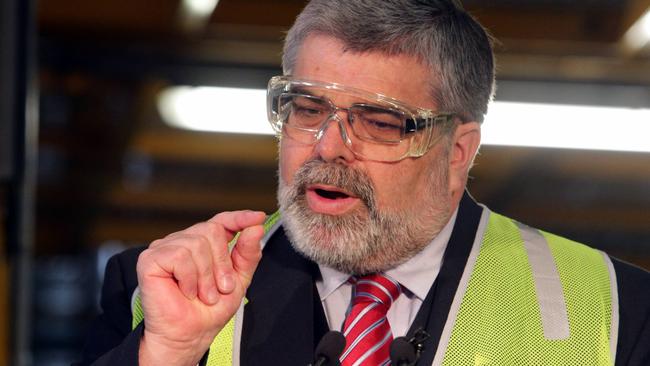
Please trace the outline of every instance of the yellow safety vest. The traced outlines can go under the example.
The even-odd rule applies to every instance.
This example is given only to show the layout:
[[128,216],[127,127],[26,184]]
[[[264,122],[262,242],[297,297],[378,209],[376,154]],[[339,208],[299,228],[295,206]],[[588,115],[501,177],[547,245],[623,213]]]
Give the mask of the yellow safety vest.
[[[615,273],[611,261],[606,254],[578,243],[528,227],[484,208],[477,234],[448,316],[433,363],[434,366],[533,365],[586,365],[595,366],[614,365],[618,327],[618,303]],[[234,316],[211,344],[207,366],[228,366],[233,364]],[[137,290],[132,299],[133,329],[144,319]],[[278,221],[280,215],[276,212],[268,218],[264,226],[267,233]]]

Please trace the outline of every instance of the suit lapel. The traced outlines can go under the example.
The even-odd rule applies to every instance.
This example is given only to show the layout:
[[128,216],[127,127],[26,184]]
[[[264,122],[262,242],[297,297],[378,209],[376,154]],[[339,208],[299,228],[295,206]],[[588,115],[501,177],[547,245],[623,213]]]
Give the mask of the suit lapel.
[[481,207],[477,205],[466,191],[460,204],[455,226],[444,254],[441,270],[425,299],[408,333],[408,337],[412,337],[418,328],[423,328],[431,337],[423,342],[423,350],[418,365],[431,365],[446,321],[448,313],[474,241],[482,211]]
[[[317,265],[296,253],[291,246],[281,227],[267,243],[263,256],[247,293],[249,303],[245,306],[240,356],[242,366],[255,365],[309,365],[313,360],[313,352],[317,343],[329,329],[314,282],[320,275]],[[423,350],[418,365],[431,365],[457,287],[463,272],[476,233],[482,210],[466,192],[460,204],[456,222],[443,258],[441,270],[420,309],[408,333],[409,338],[419,328],[423,328],[431,337],[423,342]]]
[[271,238],[265,247],[263,257],[254,276],[253,281],[247,292],[248,303],[245,307],[242,334],[240,357],[241,365],[306,365],[312,362],[315,344],[328,329],[324,313],[315,286],[315,278],[320,275],[316,264],[306,259],[294,251],[281,227]]

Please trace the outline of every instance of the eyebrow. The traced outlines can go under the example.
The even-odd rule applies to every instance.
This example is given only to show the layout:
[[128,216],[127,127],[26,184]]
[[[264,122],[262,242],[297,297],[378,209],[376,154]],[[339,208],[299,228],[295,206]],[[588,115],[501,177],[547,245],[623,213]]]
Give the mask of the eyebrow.
[[323,95],[318,95],[311,92],[307,89],[303,87],[297,86],[289,90],[291,93],[303,94],[316,97],[325,98]]
[[[302,94],[311,96],[325,99],[330,103],[336,106],[336,105],[331,99],[324,95],[320,95],[315,93],[304,87],[300,86],[295,86],[288,91],[291,93]],[[362,102],[351,103],[351,105],[363,104],[379,108],[385,108],[389,109],[389,107],[385,105],[374,103],[366,99],[362,99]]]

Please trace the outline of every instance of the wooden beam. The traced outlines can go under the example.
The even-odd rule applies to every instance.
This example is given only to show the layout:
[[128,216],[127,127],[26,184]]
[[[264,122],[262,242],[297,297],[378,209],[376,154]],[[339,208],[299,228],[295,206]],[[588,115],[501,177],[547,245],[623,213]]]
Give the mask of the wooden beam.
[[155,186],[141,192],[127,190],[122,187],[114,187],[106,196],[105,204],[109,207],[114,207],[122,210],[163,211],[185,212],[189,214],[199,212],[199,213],[210,212],[216,213],[226,210],[251,209],[256,210],[274,211],[276,206],[274,187],[269,187],[268,190],[261,186],[256,189],[232,187],[226,187],[222,189],[207,189],[194,186],[184,186],[180,184],[176,186],[159,187]]
[[266,165],[277,164],[277,140],[271,136],[243,135],[193,132],[178,130],[162,130],[147,131],[136,135],[129,148],[132,152],[146,155],[157,159],[186,160],[196,162],[209,162],[216,163],[220,162],[250,165]]
[[599,206],[595,204],[587,207],[576,207],[560,206],[557,201],[547,202],[522,202],[510,205],[507,211],[520,213],[517,218],[537,226],[546,227],[569,227],[576,230],[587,230],[592,231],[596,228],[606,228],[611,231],[636,232],[647,232],[647,227],[650,220],[650,211],[646,208],[613,207],[606,205]]
[[594,7],[589,5],[583,6],[527,6],[523,4],[519,6],[478,6],[467,10],[472,14],[498,39],[548,40],[559,41],[588,42],[608,43],[617,41],[617,33],[619,26],[621,11],[620,7]]
[[626,59],[618,57],[584,56],[554,56],[535,54],[497,53],[498,76],[502,78],[537,80],[556,80],[618,82],[637,84],[650,84],[650,59]]
[[176,17],[179,4],[179,0],[138,1],[134,0],[94,0],[90,1],[78,0],[55,0],[53,1],[39,1],[37,12],[39,28],[52,29],[65,29],[73,31],[94,32],[115,32],[120,34],[127,33],[141,32],[166,33],[172,31],[176,25]]
[[280,26],[288,29],[304,6],[306,2],[305,0],[276,0],[272,1],[264,0],[220,0],[212,18],[212,23],[242,24],[272,26]]

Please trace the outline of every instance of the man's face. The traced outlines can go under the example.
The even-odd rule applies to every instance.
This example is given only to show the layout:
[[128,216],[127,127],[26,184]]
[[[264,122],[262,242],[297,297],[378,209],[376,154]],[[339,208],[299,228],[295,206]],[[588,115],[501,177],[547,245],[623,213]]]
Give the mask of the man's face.
[[[391,163],[363,160],[355,156],[342,139],[338,123],[332,119],[321,138],[315,145],[306,145],[286,137],[281,140],[279,169],[280,189],[278,196],[287,231],[295,248],[317,262],[345,272],[358,274],[385,270],[404,262],[421,250],[445,225],[454,209],[448,183],[448,139],[443,139],[421,158],[410,158]],[[429,71],[414,58],[406,56],[387,56],[381,53],[360,53],[345,51],[343,44],[333,38],[321,36],[310,36],[302,45],[292,74],[295,78],[337,83],[389,96],[415,106],[437,110],[429,95]],[[354,97],[337,94],[323,94],[339,107],[347,107],[356,101]],[[338,112],[342,119],[347,120],[346,112]]]

